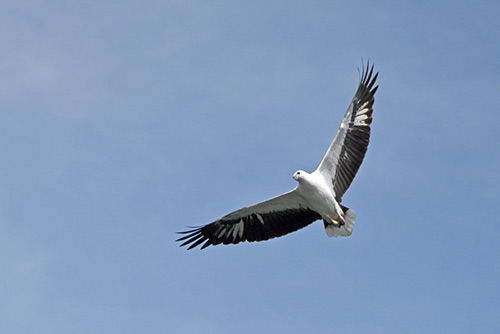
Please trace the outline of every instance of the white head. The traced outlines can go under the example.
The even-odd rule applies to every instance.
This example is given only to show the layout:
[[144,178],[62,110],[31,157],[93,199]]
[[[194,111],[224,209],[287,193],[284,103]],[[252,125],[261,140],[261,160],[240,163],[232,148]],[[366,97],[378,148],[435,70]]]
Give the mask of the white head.
[[293,178],[297,181],[306,174],[307,173],[302,170],[300,170],[296,171],[293,175]]

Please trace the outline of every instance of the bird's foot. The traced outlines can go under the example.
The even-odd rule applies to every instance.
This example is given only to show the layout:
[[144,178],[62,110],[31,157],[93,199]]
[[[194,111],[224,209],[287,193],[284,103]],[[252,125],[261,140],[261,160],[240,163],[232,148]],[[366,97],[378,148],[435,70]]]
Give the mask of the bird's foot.
[[344,225],[345,225],[345,220],[343,216],[344,215],[339,215],[338,227],[340,227]]

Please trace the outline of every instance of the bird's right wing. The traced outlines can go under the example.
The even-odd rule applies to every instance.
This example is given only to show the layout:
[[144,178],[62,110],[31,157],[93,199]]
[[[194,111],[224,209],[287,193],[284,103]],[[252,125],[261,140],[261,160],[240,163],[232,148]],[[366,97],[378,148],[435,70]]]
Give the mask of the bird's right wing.
[[188,249],[194,248],[202,243],[204,243],[201,249],[211,245],[226,244],[236,244],[240,242],[247,241],[251,242],[267,240],[272,238],[279,237],[298,230],[321,218],[318,213],[306,207],[305,203],[295,190],[286,193],[263,202],[237,210],[227,215],[212,223],[183,232],[178,232],[187,235],[175,241],[185,241],[180,246],[191,244]]

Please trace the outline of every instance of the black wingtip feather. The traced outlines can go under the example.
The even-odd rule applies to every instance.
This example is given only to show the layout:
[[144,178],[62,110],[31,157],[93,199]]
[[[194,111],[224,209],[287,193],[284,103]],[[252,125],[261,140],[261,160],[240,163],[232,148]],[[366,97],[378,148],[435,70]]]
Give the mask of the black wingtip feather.
[[196,247],[197,246],[202,243],[206,240],[209,239],[205,236],[200,235],[198,240],[191,245],[188,249],[189,250]]

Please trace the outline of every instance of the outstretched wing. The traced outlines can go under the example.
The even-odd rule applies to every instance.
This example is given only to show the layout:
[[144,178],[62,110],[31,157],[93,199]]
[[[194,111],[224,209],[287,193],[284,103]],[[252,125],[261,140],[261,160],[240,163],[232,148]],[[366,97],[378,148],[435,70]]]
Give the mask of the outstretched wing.
[[378,86],[373,87],[377,78],[378,72],[373,77],[373,64],[370,69],[369,62],[362,72],[359,86],[343,118],[338,131],[334,139],[324,157],[317,170],[326,178],[331,178],[336,198],[339,203],[352,182],[362,162],[368,147],[370,135],[370,126],[372,122],[372,116],[374,100],[374,95],[377,90]]
[[204,243],[201,249],[211,245],[226,244],[235,244],[245,241],[261,241],[282,236],[300,229],[321,218],[318,213],[306,207],[295,190],[257,204],[237,210],[210,224],[179,233],[187,235],[175,241],[184,241],[180,247],[190,244],[188,250]]

